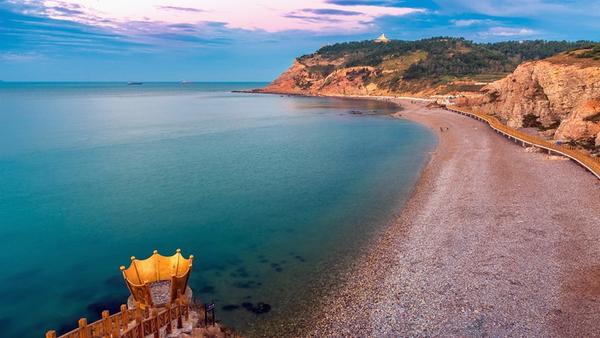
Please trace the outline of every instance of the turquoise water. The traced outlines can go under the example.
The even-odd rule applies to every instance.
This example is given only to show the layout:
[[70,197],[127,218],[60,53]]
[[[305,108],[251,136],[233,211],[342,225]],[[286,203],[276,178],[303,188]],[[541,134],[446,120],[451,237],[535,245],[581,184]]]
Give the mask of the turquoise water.
[[[409,193],[436,140],[423,126],[383,115],[396,109],[381,102],[230,93],[234,90],[262,86],[254,83],[194,84],[158,83],[130,86],[120,83],[0,83],[0,272],[0,326],[6,337],[41,337],[47,329],[69,330],[83,316],[96,320],[101,309],[116,309],[128,296],[118,268],[127,264],[131,255],[145,259],[155,248],[167,256],[179,248],[196,257],[190,285],[201,300],[216,300],[218,319],[250,335],[273,323],[284,323],[307,302],[319,305],[313,290],[335,270],[334,266],[351,259],[360,246],[389,220]],[[252,312],[260,302],[270,305],[270,312],[258,314]],[[355,109],[366,114],[351,114]]]

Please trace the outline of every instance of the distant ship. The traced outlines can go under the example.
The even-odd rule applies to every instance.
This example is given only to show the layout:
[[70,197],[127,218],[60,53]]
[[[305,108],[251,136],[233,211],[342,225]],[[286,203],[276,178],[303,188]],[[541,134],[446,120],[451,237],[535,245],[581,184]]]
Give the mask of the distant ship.
[[128,82],[128,85],[141,85],[144,83],[142,82]]
[[179,82],[181,83],[179,84],[184,84],[182,85],[193,83],[191,81],[183,80]]

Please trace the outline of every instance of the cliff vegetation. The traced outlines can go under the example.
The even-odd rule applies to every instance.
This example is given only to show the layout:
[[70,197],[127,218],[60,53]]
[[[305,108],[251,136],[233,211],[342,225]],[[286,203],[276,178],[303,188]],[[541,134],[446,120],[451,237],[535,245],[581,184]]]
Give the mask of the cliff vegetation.
[[438,37],[414,41],[393,40],[387,43],[381,43],[370,41],[339,43],[323,47],[314,53],[297,58],[291,68],[266,88],[266,91],[303,94],[376,95],[404,94],[427,95],[468,90],[479,90],[484,84],[502,78],[514,70],[521,62],[542,59],[562,52],[590,46],[592,42],[586,41],[571,42],[563,41],[514,41],[494,43],[476,43],[462,38]]

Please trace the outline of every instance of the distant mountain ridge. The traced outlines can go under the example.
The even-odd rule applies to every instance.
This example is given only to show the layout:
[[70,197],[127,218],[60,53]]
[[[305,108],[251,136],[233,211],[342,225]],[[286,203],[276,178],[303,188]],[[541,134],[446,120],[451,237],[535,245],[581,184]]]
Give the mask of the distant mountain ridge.
[[514,70],[521,62],[542,59],[565,51],[592,46],[594,42],[586,41],[569,42],[565,41],[514,41],[494,43],[476,43],[462,38],[439,37],[414,41],[393,40],[386,42],[367,41],[339,43],[323,47],[314,53],[297,58],[290,68],[262,91],[301,94],[350,95],[388,95],[407,94],[421,96],[465,90],[477,90],[487,83],[505,76]]

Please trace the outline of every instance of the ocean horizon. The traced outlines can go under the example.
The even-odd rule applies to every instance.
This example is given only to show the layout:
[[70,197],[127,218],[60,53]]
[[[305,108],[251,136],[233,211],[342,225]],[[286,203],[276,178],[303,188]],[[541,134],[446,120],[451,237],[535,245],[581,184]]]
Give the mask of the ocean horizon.
[[4,334],[17,337],[40,337],[50,328],[62,333],[75,327],[80,316],[93,322],[105,308],[114,313],[129,295],[118,266],[129,264],[129,257],[146,258],[155,249],[166,256],[181,248],[183,254],[196,256],[189,284],[199,300],[216,302],[218,320],[244,334],[252,335],[272,325],[289,322],[312,307],[323,305],[320,297],[369,242],[400,211],[436,143],[433,133],[422,125],[388,116],[399,109],[396,105],[369,100],[232,93],[262,86],[262,82],[210,83],[147,82],[130,86],[123,82],[1,82],[0,87],[0,234],[5,244],[0,259],[2,272],[0,316]]

